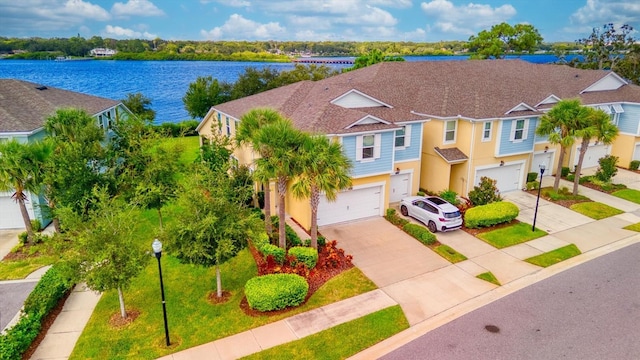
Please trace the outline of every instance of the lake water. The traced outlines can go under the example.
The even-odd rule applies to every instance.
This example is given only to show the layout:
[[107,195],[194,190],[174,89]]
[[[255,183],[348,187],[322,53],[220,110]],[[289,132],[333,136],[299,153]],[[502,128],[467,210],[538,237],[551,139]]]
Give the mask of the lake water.
[[[189,118],[182,101],[190,83],[194,82],[199,76],[211,76],[221,81],[234,82],[246,67],[264,68],[269,67],[279,70],[289,70],[293,68],[293,63],[237,62],[211,61],[59,61],[33,60],[0,60],[0,78],[11,78],[29,81],[45,85],[117,100],[126,98],[126,94],[140,92],[153,101],[151,106],[156,112],[156,123],[169,122],[178,122]],[[407,61],[432,61],[467,60],[468,56],[422,56],[418,57],[406,57]],[[556,61],[556,57],[552,55],[524,55],[522,59],[536,63],[548,63]],[[337,70],[349,65],[332,65]]]

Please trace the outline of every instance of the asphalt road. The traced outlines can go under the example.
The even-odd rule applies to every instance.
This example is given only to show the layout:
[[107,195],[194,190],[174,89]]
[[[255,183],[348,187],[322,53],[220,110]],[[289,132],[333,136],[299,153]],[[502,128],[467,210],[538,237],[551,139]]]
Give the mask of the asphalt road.
[[37,284],[37,280],[35,281],[13,282],[4,282],[0,283],[0,331],[6,327],[6,326],[20,310],[26,298]]
[[556,359],[613,359],[622,360],[640,359],[640,244],[635,244],[570,269],[530,286],[461,317],[430,332],[383,357],[384,360],[432,359],[533,359],[537,360]]

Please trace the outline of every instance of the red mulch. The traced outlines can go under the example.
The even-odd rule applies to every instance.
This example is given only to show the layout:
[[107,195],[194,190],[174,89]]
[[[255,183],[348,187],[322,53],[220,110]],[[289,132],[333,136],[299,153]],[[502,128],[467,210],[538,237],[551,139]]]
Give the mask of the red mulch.
[[115,328],[121,328],[131,323],[140,315],[140,311],[137,309],[130,309],[126,311],[127,317],[123,319],[119,311],[112,314],[109,320],[110,325]]
[[[288,265],[288,260],[282,266],[272,261],[271,257],[264,259],[257,249],[250,244],[249,248],[256,262],[258,269],[258,275],[263,275],[275,273],[296,273],[306,278],[309,285],[309,290],[303,304],[323,285],[333,277],[354,266],[351,261],[351,255],[346,255],[343,250],[336,247],[336,240],[328,241],[324,248],[319,247],[317,267],[311,270],[307,270],[306,267],[298,267],[294,268]],[[254,316],[273,316],[288,312],[291,308],[267,312],[262,312],[251,309],[248,304],[245,296],[240,302],[240,307],[247,315]]]
[[211,291],[207,296],[207,301],[213,305],[218,304],[225,303],[231,299],[232,295],[232,293],[228,291],[224,290],[222,292],[222,296],[220,297],[217,296],[217,291]]

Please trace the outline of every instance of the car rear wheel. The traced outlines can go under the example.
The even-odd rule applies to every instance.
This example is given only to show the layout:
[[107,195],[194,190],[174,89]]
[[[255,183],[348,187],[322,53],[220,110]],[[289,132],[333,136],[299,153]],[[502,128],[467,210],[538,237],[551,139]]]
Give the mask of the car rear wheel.
[[428,225],[428,229],[433,233],[435,233],[437,232],[437,228],[436,224],[432,221],[429,221]]
[[408,210],[406,206],[402,205],[400,208],[401,214],[405,216],[408,216]]

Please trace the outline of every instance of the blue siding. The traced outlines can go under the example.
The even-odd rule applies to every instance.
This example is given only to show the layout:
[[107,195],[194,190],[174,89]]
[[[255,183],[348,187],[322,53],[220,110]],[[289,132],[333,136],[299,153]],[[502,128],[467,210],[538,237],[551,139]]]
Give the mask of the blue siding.
[[529,118],[527,138],[521,141],[515,142],[510,140],[511,127],[513,122],[520,119],[508,120],[503,120],[500,136],[500,140],[499,155],[505,155],[514,154],[533,151],[535,138],[535,131],[537,124],[537,118]]
[[395,161],[414,160],[419,159],[420,155],[420,150],[422,130],[422,123],[417,124],[411,124],[411,133],[410,146],[404,149],[400,150],[396,150],[395,155]]
[[626,133],[637,134],[640,121],[640,106],[636,105],[624,104],[622,106],[625,112],[619,114],[618,127],[621,132]]
[[353,166],[351,175],[357,177],[387,172],[391,172],[393,164],[394,132],[385,132],[381,134],[381,145],[380,158],[376,159],[373,161],[356,161],[356,136],[345,136],[342,142],[343,150],[348,157],[352,162]]

